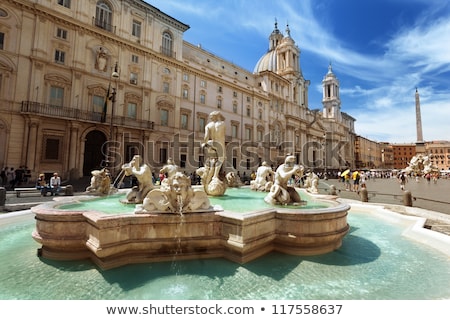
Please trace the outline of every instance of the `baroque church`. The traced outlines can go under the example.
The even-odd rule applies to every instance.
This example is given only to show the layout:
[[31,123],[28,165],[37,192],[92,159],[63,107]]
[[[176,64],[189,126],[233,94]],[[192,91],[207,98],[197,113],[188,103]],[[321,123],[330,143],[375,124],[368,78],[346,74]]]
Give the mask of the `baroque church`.
[[289,154],[295,155],[297,162],[312,170],[336,170],[353,165],[354,125],[355,119],[341,111],[338,80],[330,65],[322,81],[323,97],[321,109],[310,108],[308,101],[309,80],[304,79],[300,62],[301,52],[291,35],[288,25],[283,33],[276,22],[268,42],[268,51],[256,63],[254,70],[246,70],[200,47],[183,40],[183,34],[190,26],[144,2],[137,0],[109,0],[87,1],[53,0],[49,1],[7,0],[0,4],[0,167],[28,167],[34,180],[39,173],[59,172],[64,181],[90,175],[92,170],[108,166],[115,175],[122,165],[138,153],[157,172],[170,157],[187,174],[203,165],[204,156],[201,144],[211,111],[221,111],[226,123],[226,170],[250,174],[264,161],[276,166]]

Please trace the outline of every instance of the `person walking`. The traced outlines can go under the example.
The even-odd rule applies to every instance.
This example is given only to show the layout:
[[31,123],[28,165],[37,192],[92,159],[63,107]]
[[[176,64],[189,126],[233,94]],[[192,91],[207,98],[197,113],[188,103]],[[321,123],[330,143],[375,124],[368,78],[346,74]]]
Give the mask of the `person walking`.
[[352,191],[357,192],[359,191],[360,175],[360,174],[356,169],[352,174],[352,178],[353,182]]
[[405,190],[405,185],[407,182],[407,178],[404,172],[401,172],[398,178],[400,185],[401,190]]

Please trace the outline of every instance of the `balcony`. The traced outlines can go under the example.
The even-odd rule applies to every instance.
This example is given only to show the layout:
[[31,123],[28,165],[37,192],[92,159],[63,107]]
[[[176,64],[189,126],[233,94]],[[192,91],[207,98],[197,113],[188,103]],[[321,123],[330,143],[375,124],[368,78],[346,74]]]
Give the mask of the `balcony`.
[[96,19],[94,16],[92,19],[92,24],[95,26],[105,30],[112,33],[116,33],[116,26],[114,26],[110,24],[105,21],[99,20],[101,19]]
[[172,49],[161,46],[160,49],[160,53],[168,57],[175,58],[176,58],[176,54]]
[[[76,120],[84,122],[101,123],[102,117],[102,113],[85,111],[74,108],[70,108],[57,106],[48,104],[44,104],[31,101],[23,101],[21,107],[21,114],[29,114],[61,119]],[[154,121],[138,120],[127,117],[118,116],[114,116],[113,123],[115,125],[137,129],[143,129],[154,130]],[[110,124],[111,122],[111,118],[108,114],[105,123]]]

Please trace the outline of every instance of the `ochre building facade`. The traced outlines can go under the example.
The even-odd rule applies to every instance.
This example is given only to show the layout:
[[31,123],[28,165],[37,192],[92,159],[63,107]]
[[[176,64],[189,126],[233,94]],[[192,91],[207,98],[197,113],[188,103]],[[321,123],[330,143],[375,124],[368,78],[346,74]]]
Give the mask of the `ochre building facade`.
[[276,166],[290,152],[308,169],[354,167],[354,118],[341,111],[338,80],[330,65],[323,81],[323,102],[319,109],[310,108],[308,100],[309,81],[303,77],[300,62],[300,50],[291,36],[288,25],[282,33],[276,24],[269,38],[268,50],[250,72],[182,39],[189,26],[142,1],[126,0],[75,1],[65,0],[4,0],[0,5],[0,167],[26,166],[35,178],[39,173],[59,172],[64,180],[90,176],[90,171],[109,165],[114,174],[137,153],[156,171],[170,158],[188,174],[203,164],[203,151],[200,147],[210,112],[220,110],[226,119],[227,169],[250,173],[264,160]]

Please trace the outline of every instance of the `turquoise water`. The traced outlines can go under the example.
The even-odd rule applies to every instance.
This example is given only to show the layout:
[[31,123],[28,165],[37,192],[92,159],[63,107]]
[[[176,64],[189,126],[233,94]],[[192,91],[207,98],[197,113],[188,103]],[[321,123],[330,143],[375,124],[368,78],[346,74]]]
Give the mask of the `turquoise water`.
[[0,299],[43,299],[47,300],[62,299],[132,299],[170,300],[175,299],[319,299],[393,299],[450,299],[450,258],[427,246],[407,239],[401,236],[404,226],[394,225],[368,214],[351,210],[348,219],[351,229],[349,234],[345,237],[341,248],[329,254],[310,257],[299,257],[276,253],[272,253],[246,264],[241,265],[222,259],[178,261],[175,256],[172,262],[131,265],[105,271],[99,269],[89,261],[65,262],[37,258],[36,251],[39,246],[30,236],[36,222],[31,216],[29,220],[0,228],[0,238],[2,242],[0,249]]
[[[228,188],[225,195],[218,197],[210,197],[210,201],[212,205],[218,205],[227,210],[237,212],[247,212],[257,210],[272,208],[273,206],[264,202],[264,198],[268,193],[252,191],[248,188]],[[135,206],[121,203],[119,200],[125,198],[125,194],[122,194],[85,201],[81,201],[70,204],[66,204],[59,206],[60,209],[69,210],[94,210],[110,214],[132,214]],[[326,208],[330,206],[329,204],[316,200],[304,192],[300,193],[302,200],[306,201],[306,203],[299,206],[282,206],[285,208],[292,208],[311,209]]]

